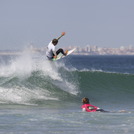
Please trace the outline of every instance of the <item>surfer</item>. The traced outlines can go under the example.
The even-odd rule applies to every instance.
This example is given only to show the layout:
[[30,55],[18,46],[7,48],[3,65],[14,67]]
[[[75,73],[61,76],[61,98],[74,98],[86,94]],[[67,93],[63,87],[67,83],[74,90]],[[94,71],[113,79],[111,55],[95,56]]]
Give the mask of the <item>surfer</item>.
[[81,105],[82,111],[91,112],[97,112],[98,111],[103,112],[107,112],[105,111],[102,109],[101,109],[98,107],[90,104],[89,99],[85,97],[85,98],[82,99],[83,106],[82,104],[82,107]]
[[52,60],[53,58],[56,59],[58,54],[61,53],[65,56],[66,56],[68,51],[64,52],[65,51],[61,48],[56,51],[55,50],[55,46],[57,45],[60,38],[65,35],[65,32],[62,32],[61,36],[56,39],[54,39],[48,44],[47,48],[46,55],[49,60]]

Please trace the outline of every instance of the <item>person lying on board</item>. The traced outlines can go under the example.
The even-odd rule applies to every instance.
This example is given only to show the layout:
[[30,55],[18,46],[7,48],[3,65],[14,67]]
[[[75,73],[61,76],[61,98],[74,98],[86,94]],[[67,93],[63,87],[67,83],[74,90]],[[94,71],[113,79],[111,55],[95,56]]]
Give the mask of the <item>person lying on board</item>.
[[90,103],[88,98],[84,97],[82,100],[83,105],[81,106],[82,110],[82,111],[91,112],[96,112],[98,111],[103,112],[107,112],[105,111],[104,110],[99,108],[99,107],[92,105]]
[[55,46],[57,45],[60,38],[65,35],[65,32],[62,32],[61,36],[56,39],[54,39],[48,44],[47,48],[46,55],[49,60],[52,60],[53,58],[56,59],[58,54],[61,53],[65,56],[66,56],[68,51],[64,52],[65,51],[61,48],[56,51],[55,50]]

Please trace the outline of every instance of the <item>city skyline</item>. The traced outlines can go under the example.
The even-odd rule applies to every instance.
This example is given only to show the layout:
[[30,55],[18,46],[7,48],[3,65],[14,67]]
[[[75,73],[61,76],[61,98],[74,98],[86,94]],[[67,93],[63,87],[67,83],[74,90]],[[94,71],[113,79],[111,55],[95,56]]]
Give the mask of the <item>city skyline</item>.
[[[74,48],[76,48],[76,49],[73,53],[73,55],[134,55],[134,47],[133,45],[123,46],[118,47],[114,48],[103,47],[99,47],[95,45],[86,45],[82,47],[80,46],[69,46],[64,48],[64,50],[70,50]],[[40,53],[45,54],[47,47],[39,48],[37,48],[33,45],[35,44],[29,44],[29,46],[23,50],[0,50],[0,55],[19,55],[24,51],[31,50],[28,52],[36,53]]]
[[134,26],[133,28],[134,20],[134,16],[133,14],[134,10],[133,6],[134,2],[133,0],[111,0],[113,1],[107,0],[86,0],[82,1],[74,0],[55,0],[57,1],[49,0],[24,0],[20,1],[16,0],[0,1],[0,14],[1,18],[0,29],[0,50],[11,49],[23,49],[29,42],[33,42],[37,45],[34,47],[42,47],[46,45],[54,38],[58,37],[62,32],[66,31],[66,36],[60,40],[60,44],[64,47],[74,44],[79,46],[83,46],[85,44],[94,44],[100,47],[116,47],[123,46],[131,44],[134,44],[134,37],[133,39],[134,31]]

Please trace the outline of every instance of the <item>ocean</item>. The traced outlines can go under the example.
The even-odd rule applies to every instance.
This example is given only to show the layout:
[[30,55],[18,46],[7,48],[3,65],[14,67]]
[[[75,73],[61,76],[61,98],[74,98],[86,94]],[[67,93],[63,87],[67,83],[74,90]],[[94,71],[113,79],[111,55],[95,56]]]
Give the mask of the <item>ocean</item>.
[[[84,56],[72,55],[57,61],[52,62],[47,60],[44,54],[33,55],[28,51],[24,51],[20,56],[0,56],[0,134],[93,134],[133,134],[134,132],[134,83],[134,56]],[[83,97],[88,97],[91,104],[110,112],[96,112],[90,113],[86,112],[82,112],[81,107],[82,103],[81,101]]]

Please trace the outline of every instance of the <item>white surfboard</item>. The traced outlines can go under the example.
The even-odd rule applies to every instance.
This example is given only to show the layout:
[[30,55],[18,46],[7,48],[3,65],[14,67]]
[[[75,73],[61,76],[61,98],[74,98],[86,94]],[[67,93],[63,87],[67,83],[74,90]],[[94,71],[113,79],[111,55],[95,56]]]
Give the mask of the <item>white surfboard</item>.
[[52,60],[55,61],[65,57],[69,55],[75,51],[76,49],[77,48],[72,48],[74,49],[69,50],[66,56],[65,56],[61,53],[58,54],[56,59],[53,58]]

